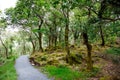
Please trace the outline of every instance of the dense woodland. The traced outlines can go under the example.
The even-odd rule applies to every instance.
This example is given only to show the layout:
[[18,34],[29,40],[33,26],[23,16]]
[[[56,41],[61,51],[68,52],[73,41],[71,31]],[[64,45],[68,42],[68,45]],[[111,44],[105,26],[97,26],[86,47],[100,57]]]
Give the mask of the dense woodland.
[[[5,14],[6,16],[0,18],[0,43],[1,41],[0,48],[0,66],[4,63],[6,59],[8,59],[12,57],[16,58],[17,56],[26,54],[30,54],[30,61],[33,65],[33,63],[38,67],[43,67],[47,65],[57,66],[66,66],[71,69],[75,70],[79,72],[86,72],[91,73],[87,78],[89,80],[120,80],[120,70],[119,72],[120,64],[120,1],[118,0],[18,0],[15,7],[13,8],[6,9]],[[6,34],[5,31],[8,28],[18,31],[11,33]],[[71,80],[83,80],[82,78],[78,77],[74,79]],[[70,80],[69,78],[67,79],[62,79],[65,80]],[[106,73],[107,69],[109,71],[111,71]],[[57,80],[63,80],[58,78],[57,78]],[[92,72],[94,74],[96,75],[92,75]],[[105,66],[103,65],[107,65],[107,67]]]

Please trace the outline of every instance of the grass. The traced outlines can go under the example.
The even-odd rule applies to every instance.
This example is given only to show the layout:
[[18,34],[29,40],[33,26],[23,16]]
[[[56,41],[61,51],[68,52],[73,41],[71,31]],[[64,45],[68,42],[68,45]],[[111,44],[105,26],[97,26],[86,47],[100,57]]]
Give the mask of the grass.
[[9,61],[4,64],[5,65],[0,66],[0,80],[17,80],[17,76],[16,71],[14,67],[14,61]]
[[71,69],[64,66],[60,66],[58,67],[50,65],[46,66],[42,68],[46,73],[48,73],[49,76],[55,78],[55,80],[85,80],[90,77],[95,76],[98,71],[98,69],[97,68],[92,71],[94,72],[88,72],[84,71],[78,72],[80,71],[75,71]]
[[107,53],[115,55],[120,56],[120,48],[117,48],[113,47],[109,49],[105,52]]
[[111,47],[113,48],[109,48],[108,51],[107,49],[105,53],[107,54],[107,57],[110,61],[111,59],[113,63],[119,64],[120,62],[120,48],[119,48]]

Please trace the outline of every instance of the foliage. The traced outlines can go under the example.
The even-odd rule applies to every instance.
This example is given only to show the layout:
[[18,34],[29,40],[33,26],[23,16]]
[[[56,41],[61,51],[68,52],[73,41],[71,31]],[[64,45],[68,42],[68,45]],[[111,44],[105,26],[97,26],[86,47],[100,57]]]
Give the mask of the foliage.
[[[8,51],[9,56],[10,56],[14,53],[16,53],[16,55],[20,54],[33,53],[37,50],[42,51],[40,52],[44,51],[43,47],[45,46],[46,47],[45,52],[46,50],[46,54],[40,54],[41,56],[38,55],[34,56],[36,61],[37,61],[42,65],[52,64],[54,65],[59,64],[61,58],[65,63],[65,60],[69,63],[67,58],[72,58],[75,56],[70,56],[71,51],[70,46],[72,44],[76,46],[76,48],[79,44],[79,48],[83,42],[82,32],[83,33],[87,34],[87,38],[83,40],[88,40],[87,41],[87,48],[83,48],[89,52],[88,57],[90,62],[87,62],[92,64],[92,55],[91,57],[92,45],[89,43],[93,43],[102,41],[102,45],[115,43],[115,38],[120,36],[120,26],[119,28],[120,22],[119,23],[120,18],[119,16],[120,8],[120,2],[117,0],[114,1],[110,0],[80,0],[18,0],[16,4],[15,8],[10,8],[5,11],[7,17],[4,19],[0,18],[0,29],[4,32],[0,32],[0,36],[2,36],[1,41],[2,43],[2,39],[4,44],[2,46],[6,46],[6,52]],[[54,73],[54,69],[55,70],[57,78],[63,77],[63,80],[66,79],[62,74],[68,76],[71,80],[75,76],[76,78],[83,77],[84,72],[76,72],[64,67],[52,67],[54,66],[48,67],[48,73],[51,67]],[[4,33],[6,29],[5,28],[9,25],[13,25],[16,27],[20,27],[18,32],[15,37],[13,36],[14,39],[10,38],[3,38]],[[112,59],[114,55],[119,55],[120,51],[119,48],[112,48],[106,51],[106,53],[108,53],[112,54],[111,60]],[[53,52],[57,49],[57,45],[58,46],[62,47],[62,51],[66,49],[67,55],[63,51],[60,55],[56,53],[52,54],[47,54]],[[64,70],[70,73],[72,73],[70,74],[64,74],[67,72],[63,72]],[[61,71],[60,75],[57,75],[59,72],[57,71]],[[10,35],[11,34],[6,34],[5,37]],[[53,76],[52,70],[50,74],[52,74]],[[79,57],[76,59],[79,60]],[[75,74],[74,76],[72,75],[71,74]],[[31,46],[33,47],[31,50]],[[1,50],[5,51],[5,50],[1,49]],[[57,58],[56,60],[56,56],[58,56]],[[1,57],[1,61],[3,60]],[[11,49],[16,48],[13,50]],[[17,46],[14,45],[17,44]],[[1,53],[4,54],[4,52]],[[2,57],[4,56],[3,54]],[[64,56],[59,56],[62,55]],[[43,62],[46,61],[48,62]],[[77,74],[79,73],[80,75]],[[91,75],[86,75],[89,76]]]
[[120,48],[113,47],[107,50],[106,49],[106,53],[118,56],[120,56]]
[[87,78],[95,76],[99,70],[96,68],[91,72],[84,71],[80,71],[79,73],[79,71],[75,71],[65,66],[61,65],[57,67],[55,66],[51,66],[49,65],[42,68],[46,74],[47,72],[50,77],[54,77],[55,79],[56,80],[60,79],[61,80],[78,80],[78,79],[82,80],[86,80]]
[[14,61],[8,61],[8,62],[1,66],[0,67],[0,80],[17,80],[17,76],[16,71],[14,65]]
[[107,49],[105,55],[106,53],[106,58],[113,61],[114,63],[119,64],[120,64],[120,48],[118,47],[119,48],[114,47],[110,47],[112,48]]

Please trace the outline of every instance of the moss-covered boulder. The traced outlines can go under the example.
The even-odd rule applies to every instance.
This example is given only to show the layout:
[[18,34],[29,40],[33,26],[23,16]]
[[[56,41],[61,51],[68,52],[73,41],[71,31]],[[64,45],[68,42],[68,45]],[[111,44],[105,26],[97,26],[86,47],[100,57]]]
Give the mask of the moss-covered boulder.
[[69,55],[68,62],[71,64],[81,64],[81,63],[83,59],[82,54],[80,53],[72,53]]

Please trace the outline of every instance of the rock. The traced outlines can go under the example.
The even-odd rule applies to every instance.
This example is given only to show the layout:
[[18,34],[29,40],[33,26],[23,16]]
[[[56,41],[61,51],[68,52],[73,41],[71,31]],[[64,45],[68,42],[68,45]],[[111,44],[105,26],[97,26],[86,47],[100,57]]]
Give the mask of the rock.
[[67,61],[71,64],[81,64],[83,58],[82,55],[81,55],[78,53],[71,53],[69,57],[69,61]]
[[31,64],[31,65],[36,66],[41,66],[39,65],[41,64],[36,61],[35,60],[32,56],[31,58],[30,56],[29,61]]

